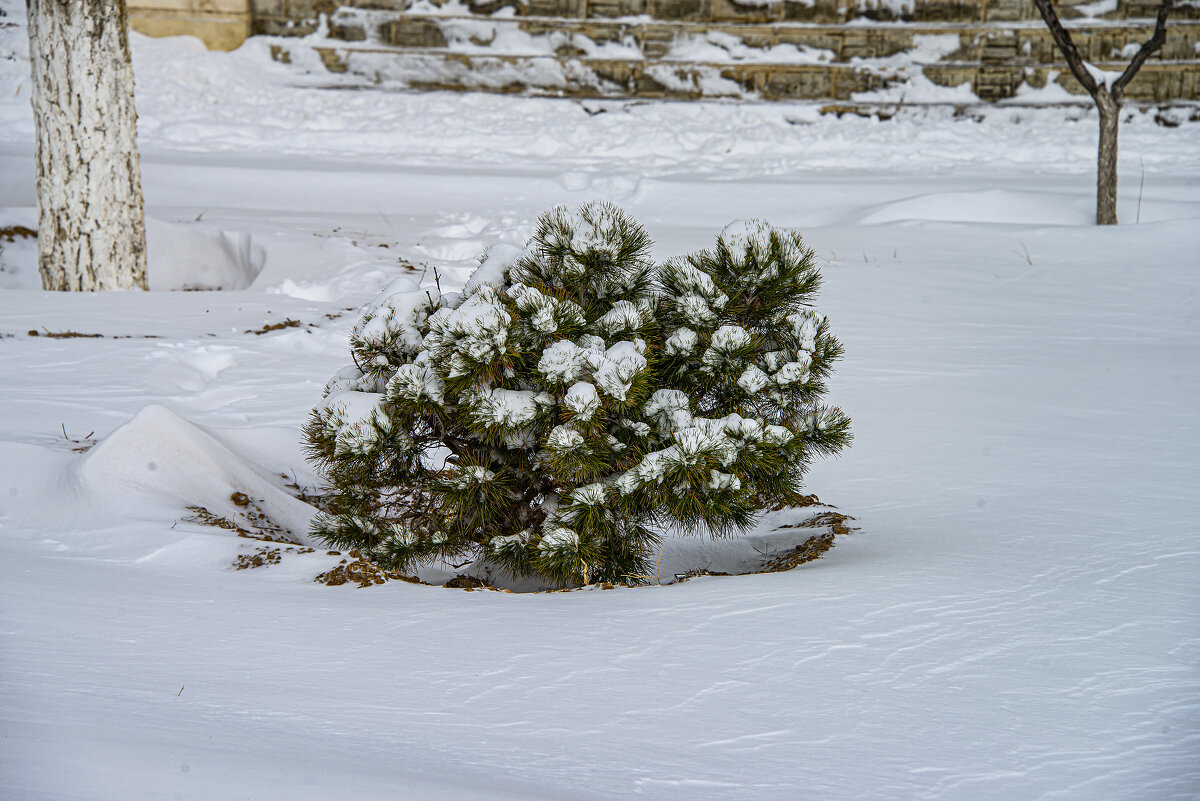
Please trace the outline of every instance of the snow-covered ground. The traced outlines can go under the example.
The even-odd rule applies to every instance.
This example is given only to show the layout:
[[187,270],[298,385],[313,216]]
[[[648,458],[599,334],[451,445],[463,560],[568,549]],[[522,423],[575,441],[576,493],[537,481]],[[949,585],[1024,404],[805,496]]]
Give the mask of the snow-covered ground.
[[[1122,129],[1121,227],[1092,228],[1095,116],[1084,109],[1000,109],[956,118],[952,110],[907,111],[890,120],[824,116],[803,105],[584,103],[504,97],[317,90],[249,44],[234,54],[205,53],[194,41],[133,38],[154,292],[56,296],[39,291],[31,242],[0,240],[0,798],[9,799],[615,799],[1182,799],[1200,796],[1200,124],[1166,127],[1135,111]],[[278,564],[236,571],[232,563],[268,545],[190,521],[189,505],[232,517],[231,490],[249,489],[274,520],[298,527],[308,513],[285,486],[312,484],[297,432],[328,376],[347,360],[346,334],[359,308],[396,277],[459,283],[488,243],[523,241],[541,210],[597,198],[616,200],[646,224],[662,257],[707,245],[730,219],[758,216],[803,231],[827,265],[823,307],[848,350],[830,394],[854,419],[854,447],[812,470],[808,488],[855,518],[860,529],[820,560],[783,574],[702,578],[670,586],[540,595],[458,591],[393,582],[365,589],[312,583],[340,558],[284,551]],[[15,28],[0,28],[0,228],[36,222],[22,3],[0,0]],[[221,292],[167,292],[167,288],[221,285]]]

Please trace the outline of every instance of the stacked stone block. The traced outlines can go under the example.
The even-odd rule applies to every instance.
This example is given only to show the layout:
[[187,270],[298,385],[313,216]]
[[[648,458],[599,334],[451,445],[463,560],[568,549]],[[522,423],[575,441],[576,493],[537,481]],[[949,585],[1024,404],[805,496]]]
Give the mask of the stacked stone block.
[[[1082,95],[1031,0],[567,0],[405,0],[138,0],[149,3],[244,4],[249,32],[277,38],[272,51],[285,60],[294,48],[314,47],[329,70],[361,77],[365,82],[433,88],[537,93],[589,97],[756,97],[772,100],[816,99],[853,103],[857,95],[921,77],[946,88],[966,85],[983,101],[1011,99],[1022,86],[1038,89],[1055,80],[1069,92]],[[1103,69],[1122,70],[1130,48],[1150,37],[1156,3],[1145,0],[1117,0],[1114,9],[1100,3],[1063,2],[1058,5],[1084,58]],[[1127,91],[1127,98],[1149,102],[1200,101],[1200,6],[1180,4],[1172,14],[1165,47],[1149,59]],[[711,35],[739,45],[736,56],[710,62],[681,59],[671,49],[683,39],[703,40]],[[488,49],[497,32],[517,33],[531,44],[529,51]],[[789,44],[805,55],[788,63],[754,55]],[[602,46],[619,44],[625,52],[616,58]],[[484,32],[463,39],[462,29]],[[932,55],[922,45],[938,43]]]
[[202,39],[210,49],[231,50],[239,46],[252,31],[252,12],[250,0],[131,0],[127,3],[130,26],[137,31],[154,36],[190,35]]

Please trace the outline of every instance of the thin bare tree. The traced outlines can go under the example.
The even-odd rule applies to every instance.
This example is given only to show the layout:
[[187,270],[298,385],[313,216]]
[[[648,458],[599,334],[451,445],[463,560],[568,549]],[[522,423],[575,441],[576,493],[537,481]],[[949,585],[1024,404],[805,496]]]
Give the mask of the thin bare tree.
[[37,126],[37,172],[39,267],[44,289],[80,291],[147,288],[144,209],[136,137],[136,118],[125,0],[27,0],[33,86],[32,101]]
[[1146,60],[1164,44],[1166,36],[1166,22],[1174,0],[1163,0],[1158,9],[1154,31],[1150,39],[1143,43],[1121,74],[1104,72],[1085,61],[1080,55],[1068,31],[1061,22],[1049,0],[1033,0],[1036,5],[1074,76],[1091,96],[1099,111],[1099,140],[1098,149],[1096,222],[1100,225],[1117,224],[1117,162],[1119,122],[1125,87],[1131,82]]

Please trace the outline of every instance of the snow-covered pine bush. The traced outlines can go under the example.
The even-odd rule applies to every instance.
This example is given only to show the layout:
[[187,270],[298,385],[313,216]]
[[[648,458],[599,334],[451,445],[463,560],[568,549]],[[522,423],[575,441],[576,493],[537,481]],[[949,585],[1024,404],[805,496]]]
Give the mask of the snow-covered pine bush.
[[387,293],[366,312],[351,334],[353,365],[336,374],[305,429],[310,451],[333,485],[315,533],[334,547],[357,548],[378,565],[404,570],[438,558],[488,560],[516,576],[538,574],[562,586],[603,581],[637,583],[649,576],[662,527],[721,536],[742,532],[766,509],[798,500],[805,470],[813,458],[834,453],[850,442],[849,419],[838,409],[821,404],[827,377],[843,350],[813,306],[821,278],[799,234],[755,223],[726,227],[713,248],[655,265],[649,258],[649,239],[639,224],[611,204],[590,204],[574,214],[560,207],[542,216],[528,248],[493,247],[460,293],[414,292]]

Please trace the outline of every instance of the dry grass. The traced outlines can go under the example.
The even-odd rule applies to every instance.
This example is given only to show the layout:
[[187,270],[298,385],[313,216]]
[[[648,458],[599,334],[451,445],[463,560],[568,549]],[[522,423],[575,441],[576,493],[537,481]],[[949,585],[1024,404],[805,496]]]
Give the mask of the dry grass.
[[73,438],[68,435],[65,429],[65,424],[60,424],[61,426],[63,439],[69,447],[72,452],[81,453],[86,452],[96,445],[97,441],[94,437],[94,432],[90,432],[85,436],[78,438]]
[[237,513],[237,520],[215,514],[203,506],[189,506],[185,508],[192,514],[182,520],[186,522],[229,530],[241,537],[259,540],[297,545],[291,531],[271,520],[256,502],[244,493],[235,492],[230,495],[231,502],[242,510]]
[[306,554],[315,552],[313,548],[298,546],[290,546],[283,548],[268,546],[264,546],[251,553],[239,554],[232,564],[235,569],[240,570],[258,568],[280,563],[284,555],[289,553],[296,554]]
[[[296,328],[302,326],[300,321],[288,318],[281,322],[270,324],[265,324],[261,329],[248,329],[243,333],[258,335],[263,335],[270,332],[291,328]],[[310,327],[313,327],[310,323]]]
[[10,226],[0,227],[0,239],[12,244],[18,238],[37,238],[37,231],[18,225]]
[[457,589],[470,589],[483,588],[488,586],[485,580],[475,577],[461,574],[454,577],[441,586],[446,588]]
[[823,512],[801,523],[778,526],[777,530],[796,528],[814,528],[829,526],[834,534],[841,536],[851,534],[860,530],[859,528],[847,525],[851,521],[855,521],[854,517],[837,512]]
[[281,560],[280,548],[262,547],[250,554],[240,554],[233,563],[234,569],[241,570],[259,568],[274,564],[278,564]]
[[[27,335],[31,337],[41,337],[51,339],[63,339],[86,338],[92,339],[99,338],[105,338],[106,335],[98,333],[83,333],[70,330],[55,332],[43,327],[44,334],[36,329],[31,329],[27,331]],[[139,338],[144,339],[159,338],[158,335],[112,335],[108,338],[115,339],[130,339]]]
[[280,477],[285,480],[283,486],[293,497],[319,509],[324,508],[324,503],[327,497],[316,488],[311,486],[301,486],[295,476],[281,473]]
[[712,571],[708,566],[701,568],[692,568],[682,573],[674,574],[674,583],[680,583],[685,582],[694,578],[710,576],[729,576],[734,574],[721,571]]
[[98,333],[83,333],[70,330],[55,332],[45,329],[44,335],[35,329],[28,330],[28,335],[32,337],[43,336],[47,338],[54,339],[91,338],[104,338],[105,335]]
[[777,512],[789,509],[802,508],[808,508],[814,506],[830,506],[821,502],[818,496],[813,495],[801,495],[796,497],[785,503],[780,503],[772,507],[770,511]]
[[[340,586],[346,584],[357,584],[360,589],[383,584],[390,580],[399,580],[404,582],[429,585],[417,578],[392,571],[385,570],[362,558],[359,551],[353,550],[348,553],[349,559],[342,559],[340,564],[332,569],[315,577],[313,581],[330,586]],[[338,555],[338,552],[328,552],[332,555]]]
[[834,546],[834,532],[827,532],[808,538],[805,542],[793,549],[785,552],[764,562],[754,573],[770,573],[787,571],[806,563],[818,559]]
[[[764,559],[756,569],[736,574],[711,570],[709,566],[692,569],[676,575],[670,584],[679,584],[698,577],[709,576],[751,575],[786,571],[820,558],[834,546],[836,536],[851,534],[860,530],[848,524],[855,518],[835,511],[823,511],[801,522],[779,526],[776,530],[828,528],[828,530],[809,537],[793,548]],[[315,577],[315,582],[333,586],[353,583],[362,588],[383,584],[392,579],[432,586],[418,578],[382,569],[365,559],[358,550],[352,550],[336,567]],[[469,592],[478,591],[511,592],[507,589],[490,585],[481,578],[459,574],[440,586]],[[540,593],[574,592],[586,589],[611,590],[618,586],[626,587],[633,585],[605,583],[595,585],[545,590]],[[821,506],[832,509],[814,496],[803,496],[800,503],[786,508]],[[632,577],[661,583],[657,575]],[[330,551],[328,555],[341,555],[335,551]]]
[[231,565],[237,570],[260,568],[280,563],[285,553],[304,554],[314,553],[314,548],[299,545],[290,539],[291,532],[270,520],[254,500],[243,492],[233,492],[229,500],[241,510],[235,519],[215,514],[203,506],[188,506],[189,515],[183,521],[230,531],[239,537],[283,545],[283,548],[270,545],[263,546],[252,552],[239,554]]

